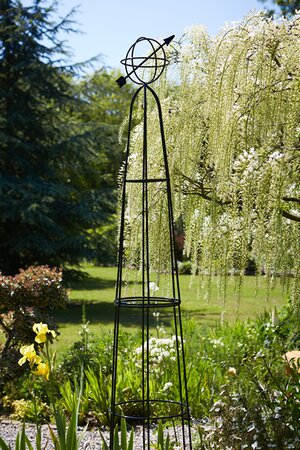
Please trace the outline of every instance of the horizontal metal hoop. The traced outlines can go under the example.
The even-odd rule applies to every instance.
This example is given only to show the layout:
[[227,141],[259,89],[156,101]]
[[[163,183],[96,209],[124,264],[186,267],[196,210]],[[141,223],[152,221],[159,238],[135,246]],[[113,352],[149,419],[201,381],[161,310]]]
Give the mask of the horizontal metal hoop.
[[[140,68],[158,68],[167,66],[170,62],[169,60],[162,57],[155,57],[157,58],[152,57],[147,59],[147,60],[143,57],[126,57],[120,61],[122,65],[131,67],[136,68],[136,62],[140,64]],[[147,61],[147,63],[143,62],[143,61]],[[153,64],[151,64],[151,61],[153,61]]]
[[[176,406],[182,410],[179,412],[170,413],[165,415],[153,416],[155,415],[151,414],[151,420],[167,420],[175,418],[183,418],[186,416],[187,420],[189,417],[189,412],[186,404],[181,402],[171,400],[151,399],[149,401],[137,400],[131,400],[119,402],[115,404],[116,408],[118,406],[123,409],[127,406],[137,405],[141,408],[147,409],[147,402],[150,408],[156,405],[161,404],[169,405],[170,408]],[[148,420],[148,415],[128,415],[114,412],[110,410],[111,414],[117,417],[124,418],[127,420],[135,420],[144,422]]]
[[115,300],[114,302],[115,306],[123,307],[136,308],[145,308],[143,309],[155,308],[159,309],[160,308],[174,307],[175,306],[180,305],[181,301],[177,298],[155,297],[146,297],[148,296],[142,297],[123,297]]

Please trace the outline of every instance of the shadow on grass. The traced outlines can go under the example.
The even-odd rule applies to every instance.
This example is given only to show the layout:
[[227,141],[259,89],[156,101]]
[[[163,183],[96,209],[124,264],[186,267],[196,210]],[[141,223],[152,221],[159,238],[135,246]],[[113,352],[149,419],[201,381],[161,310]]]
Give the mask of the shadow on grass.
[[[70,283],[68,287],[72,289],[70,290],[82,291],[111,289],[115,289],[116,284],[116,280],[115,279],[109,280],[111,279],[103,279],[96,277],[89,277],[85,279],[80,281],[74,281]],[[134,285],[140,285],[143,283],[135,281],[131,283],[131,281],[127,283],[127,286]]]
[[79,291],[90,290],[97,290],[110,289],[115,287],[116,280],[103,279],[96,277],[90,277],[92,276],[80,281],[74,281],[70,283],[69,282],[69,287],[72,289]]
[[[114,322],[114,314],[115,310],[114,303],[102,302],[98,302],[96,303],[86,304],[85,308],[86,320],[91,323],[107,324],[111,323],[112,327]],[[78,324],[82,323],[82,306],[79,302],[68,305],[66,310],[55,311],[53,315],[57,323],[64,324],[72,323],[73,324]],[[133,326],[133,327],[141,325],[142,315],[140,310],[132,308],[121,308],[120,313],[120,325]],[[166,326],[170,326],[170,317],[166,315],[162,315],[162,321]],[[150,312],[149,325],[152,327],[156,325],[155,320]]]
[[[85,303],[85,309],[86,319],[89,323],[110,324],[113,326],[115,308],[113,302],[98,302],[96,303]],[[66,324],[70,323],[74,324],[78,324],[82,323],[82,302],[78,302],[69,304],[66,310],[58,310],[54,312],[54,317],[57,322],[62,324]],[[120,308],[120,325],[132,326],[134,327],[141,326],[142,320],[142,313],[141,309],[129,308]],[[188,311],[182,310],[182,320],[185,321],[192,318],[200,322],[206,322],[218,321],[220,314],[218,311],[214,312],[200,309],[198,310]],[[161,310],[159,318],[159,324],[163,323],[167,327],[171,325],[173,318],[172,312],[168,312]],[[152,313],[155,311],[150,311],[149,320],[150,327],[155,327],[157,324]]]

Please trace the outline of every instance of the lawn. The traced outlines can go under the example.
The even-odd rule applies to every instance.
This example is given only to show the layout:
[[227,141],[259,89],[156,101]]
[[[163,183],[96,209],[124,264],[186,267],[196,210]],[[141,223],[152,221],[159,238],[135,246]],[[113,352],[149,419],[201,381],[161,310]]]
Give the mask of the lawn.
[[[89,323],[89,327],[96,336],[100,336],[104,331],[113,330],[114,314],[114,306],[116,271],[115,267],[106,268],[102,267],[86,266],[82,268],[88,273],[89,277],[79,282],[72,283],[70,296],[71,302],[67,310],[57,311],[55,315],[61,334],[57,343],[57,348],[60,352],[68,348],[72,343],[80,338],[79,333],[82,321],[82,303],[85,302],[86,318]],[[240,299],[236,287],[238,277],[231,277],[228,282],[227,293],[225,320],[231,323],[237,320],[244,320],[257,317],[266,310],[272,310],[275,306],[279,308],[286,303],[288,295],[277,282],[267,295],[266,277],[255,278],[247,275],[244,279]],[[188,275],[180,275],[180,282],[182,305],[181,309],[183,322],[191,318],[202,324],[214,326],[220,322],[223,308],[223,296],[219,293],[217,277],[212,280],[210,297],[208,296],[207,279],[194,279]],[[127,317],[127,329],[133,329],[137,323],[136,316],[130,311]],[[168,315],[161,315],[162,321],[168,324]]]

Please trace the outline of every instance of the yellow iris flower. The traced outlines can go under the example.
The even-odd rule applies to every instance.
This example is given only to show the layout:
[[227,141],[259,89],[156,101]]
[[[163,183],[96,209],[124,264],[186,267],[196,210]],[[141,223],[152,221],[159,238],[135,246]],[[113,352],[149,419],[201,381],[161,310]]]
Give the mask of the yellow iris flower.
[[49,380],[50,368],[48,363],[42,363],[40,362],[37,367],[36,370],[32,371],[33,373],[33,374],[42,376],[47,380]]
[[23,346],[20,348],[20,352],[23,356],[23,357],[19,359],[18,363],[19,365],[23,365],[26,361],[29,361],[31,367],[32,366],[35,364],[39,364],[41,362],[41,358],[37,355],[35,350],[34,348],[34,344],[30,344],[32,345],[27,345]]
[[33,326],[33,331],[38,335],[35,337],[35,341],[40,344],[46,342],[47,338],[47,333],[53,334],[52,335],[54,339],[56,336],[56,334],[54,330],[52,330],[48,329],[48,325],[41,322],[39,323],[35,323]]

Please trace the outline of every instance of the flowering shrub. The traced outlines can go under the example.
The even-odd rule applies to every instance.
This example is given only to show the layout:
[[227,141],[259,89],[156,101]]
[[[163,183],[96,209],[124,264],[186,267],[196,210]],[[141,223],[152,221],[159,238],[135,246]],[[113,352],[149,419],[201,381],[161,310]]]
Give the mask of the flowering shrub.
[[[56,381],[52,378],[51,385],[51,394],[49,398],[49,384],[51,371],[53,371],[54,357],[51,353],[49,345],[56,337],[55,331],[48,328],[47,324],[41,322],[33,324],[32,329],[34,337],[32,339],[33,343],[22,345],[18,350],[14,364],[20,367],[24,367],[22,370],[22,374],[17,380],[13,380],[6,382],[4,390],[6,394],[2,399],[2,405],[9,414],[12,419],[34,421],[49,420],[51,413],[49,402],[50,397],[54,398],[57,390]],[[30,369],[30,373],[28,375],[28,369]]]
[[[61,270],[44,266],[37,266],[22,270],[16,276],[4,276],[0,274],[0,327],[4,333],[5,337],[5,342],[1,350],[1,356],[3,364],[3,369],[0,376],[0,385],[9,380],[20,375],[21,371],[15,364],[19,346],[33,340],[34,334],[37,330],[33,330],[32,326],[35,322],[48,323],[52,328],[56,328],[50,313],[54,308],[65,307],[68,299],[68,291],[62,286],[62,275]],[[44,330],[39,330],[36,336],[40,339],[45,338]]]
[[210,443],[210,449],[264,449],[274,448],[279,449],[295,449],[300,447],[300,392],[299,385],[300,379],[296,369],[292,370],[287,375],[284,369],[284,361],[280,357],[260,352],[256,357],[245,359],[239,373],[229,377],[223,386],[218,399],[213,405],[208,420],[200,426],[205,435],[205,441]]
[[[149,347],[149,363],[153,370],[160,372],[163,364],[168,364],[171,360],[171,362],[176,360],[176,336],[172,336],[172,338],[159,338],[151,337],[148,342],[144,342],[144,351],[147,352],[147,347]],[[138,365],[143,351],[143,347],[141,346],[135,349],[135,359]]]
[[20,273],[14,276],[6,276],[0,275],[0,307],[1,313],[5,312],[9,310],[14,310],[16,306],[23,307],[53,308],[62,306],[67,299],[67,292],[62,285],[62,273],[59,269],[46,266],[32,266],[24,270],[20,269]]
[[10,418],[14,420],[24,420],[32,422],[37,421],[45,420],[46,418],[48,421],[51,415],[51,410],[49,406],[46,402],[42,402],[39,398],[36,398],[35,401],[22,399],[16,400],[13,401],[10,406],[13,412],[10,414]]
[[[184,230],[184,255],[191,261],[192,273],[197,274],[221,275],[220,280],[225,293],[226,273],[242,274],[247,270],[249,260],[254,261],[258,274],[262,271],[271,279],[276,275],[288,278],[294,302],[300,304],[300,279],[299,275],[300,255],[299,225],[300,217],[299,152],[299,108],[300,14],[295,14],[291,20],[267,18],[262,11],[249,15],[240,21],[228,25],[215,36],[210,36],[203,26],[195,25],[188,29],[178,44],[174,43],[169,49],[177,64],[171,66],[172,75],[158,80],[156,88],[161,101],[163,118],[168,130],[166,135],[171,183],[174,190],[174,221],[180,221]],[[152,256],[151,270],[160,273],[166,252],[166,242],[162,224],[167,223],[167,209],[162,201],[159,208],[157,189],[149,190],[149,206],[149,222],[156,225],[149,228],[149,244]],[[139,249],[140,212],[136,184],[132,182],[127,191],[127,233],[125,239],[125,251],[129,266],[135,264]],[[160,177],[162,155],[155,106],[148,114],[148,144],[151,148],[148,161],[152,177]],[[128,177],[133,180],[141,174],[143,124],[139,124],[132,135]]]

